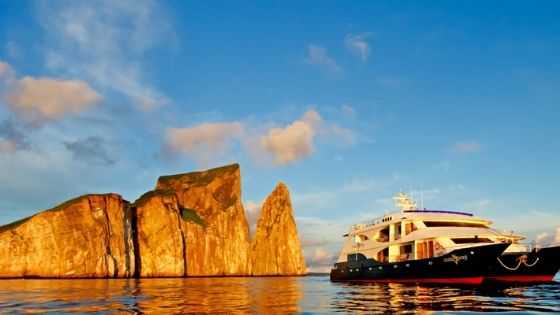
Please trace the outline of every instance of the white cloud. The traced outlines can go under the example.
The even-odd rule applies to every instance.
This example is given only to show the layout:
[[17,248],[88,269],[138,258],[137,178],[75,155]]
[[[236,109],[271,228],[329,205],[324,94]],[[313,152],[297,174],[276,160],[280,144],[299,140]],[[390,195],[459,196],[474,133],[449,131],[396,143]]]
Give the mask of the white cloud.
[[232,122],[207,123],[185,128],[168,128],[166,136],[166,147],[170,153],[179,153],[191,158],[200,163],[212,162],[217,157],[223,156],[236,144],[240,144],[240,148],[249,152],[252,158],[261,162],[282,166],[290,164],[308,157],[314,153],[316,139],[321,136],[329,141],[346,145],[354,143],[354,133],[349,129],[344,128],[332,123],[326,123],[316,110],[307,110],[302,117],[284,126],[276,127],[268,127],[272,124]]
[[78,114],[90,108],[101,100],[101,96],[85,82],[80,80],[69,80],[47,77],[41,77],[37,78],[28,76],[18,79],[15,71],[9,64],[0,61],[0,91],[2,99],[11,111],[15,113],[17,117],[24,121],[35,125],[39,125],[50,120],[58,120],[69,114]]
[[334,59],[328,55],[327,49],[321,46],[315,45],[310,43],[307,48],[307,56],[306,61],[310,64],[319,66],[330,71],[337,72],[341,70],[340,68]]
[[46,63],[51,69],[90,79],[98,85],[121,93],[128,97],[142,110],[150,110],[166,103],[167,98],[146,82],[141,62],[144,55],[158,44],[163,42],[167,47],[174,37],[170,24],[170,19],[159,6],[160,2],[148,0],[129,0],[117,1],[104,0],[91,2],[68,1],[44,2],[39,11],[42,24],[47,34]]
[[6,102],[13,112],[21,118],[28,122],[39,124],[49,120],[55,120],[60,119],[68,114],[77,114],[86,110],[97,103],[101,100],[101,96],[86,83],[78,80],[63,80],[51,78],[41,78],[25,77],[17,81],[9,91],[6,96]]
[[364,33],[360,34],[348,34],[345,38],[345,45],[348,50],[352,53],[360,58],[364,63],[369,58],[370,52],[370,48],[367,38],[371,35],[368,33]]
[[265,135],[260,138],[260,144],[263,150],[272,155],[275,163],[279,165],[285,165],[296,161],[306,157],[312,154],[314,149],[314,139],[320,124],[322,120],[318,112],[311,110],[304,114],[302,118],[283,128],[272,128]]
[[167,148],[172,152],[180,153],[192,158],[200,164],[206,165],[208,163],[225,154],[234,140],[240,139],[243,134],[243,125],[238,122],[226,122],[222,123],[204,123],[196,126],[184,128],[171,128],[167,130],[166,141]]
[[468,141],[465,141],[457,142],[453,145],[452,149],[456,152],[461,153],[476,153],[480,151],[481,149],[481,145],[479,142],[472,140]]

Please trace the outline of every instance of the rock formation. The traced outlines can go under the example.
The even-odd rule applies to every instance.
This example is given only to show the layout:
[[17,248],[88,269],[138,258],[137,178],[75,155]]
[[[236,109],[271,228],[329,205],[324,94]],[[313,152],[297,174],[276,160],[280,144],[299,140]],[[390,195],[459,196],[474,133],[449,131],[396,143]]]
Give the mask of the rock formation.
[[235,164],[205,171],[160,177],[157,182],[156,189],[145,194],[131,204],[115,194],[87,195],[68,201],[52,209],[46,210],[28,218],[0,227],[0,278],[38,277],[57,278],[102,278],[267,275],[303,275],[305,268],[287,187],[280,183],[265,202],[257,228],[255,239],[252,244],[249,237],[249,229],[241,199],[241,181],[239,165]]
[[252,275],[303,275],[306,271],[305,263],[301,247],[293,214],[289,192],[287,187],[284,183],[279,183],[274,190],[267,198],[262,207],[261,212],[256,229],[255,237],[252,243],[251,257],[252,269]]
[[183,221],[176,197],[173,192],[156,190],[145,194],[132,205],[135,216],[133,223],[134,232],[133,237],[136,253],[136,276],[143,277],[180,277],[185,276],[186,265],[185,254],[185,241]]
[[52,209],[41,212],[31,217],[0,228],[0,277],[44,277],[65,278],[88,277],[130,277],[133,273],[135,260],[130,231],[130,213],[128,209],[128,203],[115,193],[104,195],[86,195],[66,202]]
[[179,205],[187,213],[198,216],[199,220],[185,220],[187,269],[187,276],[226,275],[250,275],[249,252],[250,248],[249,231],[244,209],[241,202],[241,184],[240,169],[238,164],[231,165],[200,172],[195,172],[170,176],[163,176],[158,179],[156,189],[160,189],[173,191],[177,196]]

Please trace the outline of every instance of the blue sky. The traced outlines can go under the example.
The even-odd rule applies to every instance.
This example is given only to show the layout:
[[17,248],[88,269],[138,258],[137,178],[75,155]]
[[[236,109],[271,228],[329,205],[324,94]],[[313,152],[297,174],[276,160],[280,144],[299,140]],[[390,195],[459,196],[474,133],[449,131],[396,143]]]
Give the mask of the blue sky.
[[158,175],[190,171],[238,161],[242,166],[244,203],[251,215],[279,180],[289,185],[309,263],[323,265],[339,250],[340,236],[350,224],[378,215],[391,208],[390,197],[399,190],[423,192],[426,207],[465,210],[493,219],[499,228],[517,231],[545,241],[553,241],[560,219],[558,202],[560,91],[560,23],[557,17],[559,2],[473,1],[302,2],[236,3],[169,1],[88,1],[0,1],[0,224],[11,222],[83,193],[115,191],[131,201],[153,186]]

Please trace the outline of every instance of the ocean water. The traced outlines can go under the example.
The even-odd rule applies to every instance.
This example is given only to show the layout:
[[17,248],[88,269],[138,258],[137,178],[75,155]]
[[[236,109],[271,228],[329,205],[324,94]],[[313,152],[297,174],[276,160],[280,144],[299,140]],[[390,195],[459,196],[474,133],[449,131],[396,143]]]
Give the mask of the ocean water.
[[0,280],[0,314],[61,314],[72,313],[107,314],[172,314],[207,313],[260,314],[331,313],[425,313],[431,311],[438,313],[477,312],[519,312],[523,313],[560,312],[560,283],[523,286],[487,286],[475,287],[435,286],[400,284],[355,284],[331,283],[327,276],[310,276],[306,277],[218,278],[160,279],[90,280]]

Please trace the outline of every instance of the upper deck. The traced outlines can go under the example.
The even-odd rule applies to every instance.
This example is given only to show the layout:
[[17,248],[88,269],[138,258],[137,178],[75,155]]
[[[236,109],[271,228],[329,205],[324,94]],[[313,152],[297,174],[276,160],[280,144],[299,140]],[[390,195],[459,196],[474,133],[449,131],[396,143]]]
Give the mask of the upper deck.
[[467,222],[479,224],[485,226],[491,226],[492,221],[473,215],[475,214],[459,211],[422,209],[424,210],[416,209],[411,209],[407,210],[403,210],[394,212],[360,223],[356,224],[351,227],[351,231],[369,229],[378,227],[382,227],[405,220],[439,221],[444,222],[450,221],[457,222]]

